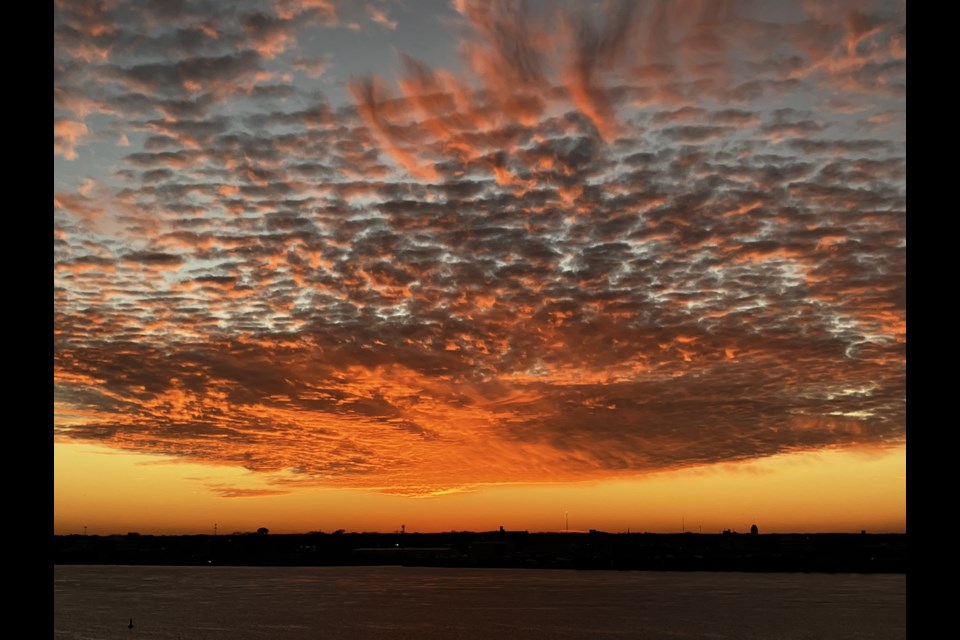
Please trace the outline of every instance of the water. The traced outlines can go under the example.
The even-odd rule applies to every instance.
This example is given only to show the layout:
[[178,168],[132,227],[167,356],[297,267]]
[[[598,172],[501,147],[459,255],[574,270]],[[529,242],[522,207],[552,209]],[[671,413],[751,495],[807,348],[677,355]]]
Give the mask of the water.
[[905,575],[700,573],[378,567],[292,568],[77,566],[55,566],[54,571],[54,638],[60,640],[98,640],[142,638],[195,640],[442,639],[662,639],[905,639]]

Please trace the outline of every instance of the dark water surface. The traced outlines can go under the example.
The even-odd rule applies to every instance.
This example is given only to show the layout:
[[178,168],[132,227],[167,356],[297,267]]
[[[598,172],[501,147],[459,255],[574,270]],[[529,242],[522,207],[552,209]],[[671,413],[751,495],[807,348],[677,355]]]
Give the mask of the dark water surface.
[[144,638],[193,640],[314,639],[619,639],[623,638],[664,639],[905,639],[906,576],[884,574],[700,573],[378,567],[288,568],[97,566],[55,566],[54,571],[54,639],[95,640]]

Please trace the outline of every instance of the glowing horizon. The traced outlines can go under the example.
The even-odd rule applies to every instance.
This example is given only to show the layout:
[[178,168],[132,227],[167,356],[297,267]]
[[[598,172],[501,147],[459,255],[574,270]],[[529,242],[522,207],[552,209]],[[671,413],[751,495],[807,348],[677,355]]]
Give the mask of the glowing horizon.
[[[587,531],[675,533],[683,530],[715,534],[727,529],[744,532],[757,523],[762,533],[906,532],[905,518],[896,514],[905,501],[905,448],[867,452],[839,451],[793,454],[755,461],[673,471],[610,480],[479,487],[469,492],[416,498],[345,489],[280,490],[255,474],[231,467],[212,467],[156,455],[126,454],[90,445],[60,445],[54,450],[60,470],[55,515],[57,534],[111,535],[131,532],[162,535],[212,533],[215,523],[219,533],[252,532],[264,525],[273,533],[307,533],[312,531],[393,532],[405,524],[407,532],[486,531],[502,526],[512,530],[562,531],[569,517],[570,530]],[[145,502],[167,511],[162,526],[137,509]],[[96,456],[109,458],[107,465],[83,459]],[[808,496],[811,483],[819,489],[817,501]],[[121,490],[113,482],[125,481]],[[85,471],[96,466],[95,475]]]
[[[632,499],[649,501],[646,522],[668,528],[674,505],[711,513],[713,528],[749,527],[751,499],[765,507],[760,527],[904,529],[906,424],[905,6],[897,2],[752,4],[744,2],[550,2],[266,0],[163,4],[55,2],[54,163],[54,353],[55,531],[72,531],[88,514],[141,532],[208,528],[214,511],[255,530],[256,513],[272,514],[271,530],[315,529],[303,510],[330,509],[332,519],[386,526],[406,510],[434,528],[467,529],[507,512],[544,528],[553,516],[535,509],[566,497],[597,522],[584,528],[613,528]],[[144,473],[153,484],[132,494]]]

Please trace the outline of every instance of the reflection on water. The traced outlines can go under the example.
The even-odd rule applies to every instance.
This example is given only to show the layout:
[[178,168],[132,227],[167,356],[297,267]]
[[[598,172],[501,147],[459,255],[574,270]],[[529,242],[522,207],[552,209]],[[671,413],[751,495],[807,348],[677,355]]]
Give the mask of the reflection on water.
[[697,573],[377,567],[289,568],[58,566],[54,568],[54,637],[58,639],[97,640],[141,638],[199,640],[306,639],[521,639],[642,638],[646,640],[707,638],[812,639],[905,639],[905,575]]

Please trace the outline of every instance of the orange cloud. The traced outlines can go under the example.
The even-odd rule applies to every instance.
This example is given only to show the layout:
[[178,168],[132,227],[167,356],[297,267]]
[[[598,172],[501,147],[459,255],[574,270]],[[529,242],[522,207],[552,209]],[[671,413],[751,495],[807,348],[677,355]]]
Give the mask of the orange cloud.
[[54,154],[61,155],[68,160],[73,160],[77,158],[76,149],[77,144],[87,137],[89,133],[87,126],[82,122],[66,120],[59,120],[54,122]]
[[[223,484],[224,496],[314,486],[365,488],[396,495],[435,495],[487,484],[616,477],[832,448],[886,446],[905,438],[905,149],[901,134],[903,68],[893,46],[902,31],[895,15],[830,9],[790,21],[740,3],[601,3],[592,9],[465,1],[457,3],[461,67],[403,57],[397,78],[355,78],[345,106],[320,94],[345,82],[338,53],[304,47],[338,19],[334,2],[282,2],[236,16],[212,5],[168,24],[152,13],[141,22],[107,6],[95,39],[111,56],[88,64],[72,45],[84,12],[65,12],[56,26],[55,153],[69,159],[87,139],[126,140],[129,146],[64,169],[54,199],[56,433],[62,438],[272,473],[268,488]],[[801,96],[818,110],[786,109]]]
[[398,22],[390,19],[385,10],[379,7],[372,5],[367,5],[366,9],[369,16],[373,22],[381,25],[390,30],[396,29]]

